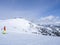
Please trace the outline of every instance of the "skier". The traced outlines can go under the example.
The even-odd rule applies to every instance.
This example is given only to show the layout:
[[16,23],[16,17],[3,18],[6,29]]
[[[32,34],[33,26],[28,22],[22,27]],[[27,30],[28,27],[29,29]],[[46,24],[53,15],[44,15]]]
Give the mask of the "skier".
[[4,31],[6,31],[6,26],[4,26]]
[[4,27],[3,30],[4,28],[3,34],[6,34],[6,26],[4,26]]

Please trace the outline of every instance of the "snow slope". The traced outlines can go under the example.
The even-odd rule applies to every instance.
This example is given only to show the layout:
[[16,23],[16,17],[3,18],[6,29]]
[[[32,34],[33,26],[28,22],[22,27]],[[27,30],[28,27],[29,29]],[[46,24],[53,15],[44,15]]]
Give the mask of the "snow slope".
[[[35,31],[37,31],[32,29],[35,28],[36,25],[33,23],[32,23],[29,21],[25,19],[21,18],[18,18],[14,19],[2,20],[0,22],[0,29],[4,27],[5,25],[7,27],[7,31],[11,32],[22,33],[27,33],[25,32],[30,33]],[[34,28],[33,26],[31,30],[31,26],[33,25],[34,25]]]
[[3,30],[3,27],[6,26],[7,28],[7,33],[10,32],[21,33],[34,34],[39,34],[40,36],[40,34],[44,35],[55,36],[60,36],[60,25],[55,24],[57,25],[50,24],[44,25],[45,24],[41,25],[37,25],[23,18],[15,18],[17,19],[12,19],[4,20],[0,20],[0,29]]
[[0,45],[60,45],[60,37],[56,37],[48,36],[39,35],[35,35],[31,34],[33,35],[29,34],[19,34],[14,32],[13,34],[12,32],[4,35],[0,33]]
[[[53,37],[53,36],[43,36],[43,35],[41,35],[42,34],[46,32],[41,33],[41,31],[44,31],[42,29],[47,29],[48,28],[48,30],[47,31],[50,33],[49,30],[51,30],[50,26],[49,28],[46,25],[45,26],[43,25],[43,26],[40,25],[40,26],[37,26],[37,25],[27,20],[22,18],[20,20],[18,17],[17,19],[0,20],[0,45],[60,45],[60,37]],[[7,27],[7,34],[2,34],[3,31],[3,28],[5,26]],[[36,34],[32,34],[32,32],[35,32]],[[37,33],[40,35],[37,35]],[[54,26],[53,26],[54,27]],[[40,34],[39,34],[40,33]]]

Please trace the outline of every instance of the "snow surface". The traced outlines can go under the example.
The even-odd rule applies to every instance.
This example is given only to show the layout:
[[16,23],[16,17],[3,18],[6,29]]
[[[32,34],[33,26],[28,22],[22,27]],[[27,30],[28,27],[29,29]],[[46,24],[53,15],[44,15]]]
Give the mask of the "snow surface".
[[0,34],[0,45],[60,45],[60,37],[56,37],[48,36],[39,35],[29,34],[25,34],[13,33],[12,32],[5,34],[5,35],[1,33]]
[[[10,31],[10,32],[16,32],[16,33],[25,33],[25,32],[30,33],[36,31],[34,28],[35,28],[36,25],[33,23],[31,24],[31,22],[25,19],[22,18],[16,18],[16,19],[8,19],[8,20],[2,20],[0,21],[0,29],[2,29],[5,26],[7,27],[7,31]],[[34,25],[34,27],[32,27],[32,29],[31,29],[31,25],[33,24]],[[34,30],[33,30],[34,29]]]
[[[24,19],[20,19],[18,18],[16,19],[12,19],[4,20],[0,20],[0,45],[60,45],[60,37],[46,36],[34,34],[30,33],[33,32],[37,31],[35,27],[38,26],[33,23],[31,23],[31,22]],[[2,34],[3,30],[4,25],[5,26],[7,27],[7,34]],[[32,28],[31,29],[31,27],[32,27]]]

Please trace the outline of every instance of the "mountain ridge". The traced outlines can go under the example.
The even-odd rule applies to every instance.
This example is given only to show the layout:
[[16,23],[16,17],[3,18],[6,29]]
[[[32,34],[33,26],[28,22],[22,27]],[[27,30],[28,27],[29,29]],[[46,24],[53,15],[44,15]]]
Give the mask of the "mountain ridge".
[[38,25],[27,20],[22,18],[18,18],[14,19],[2,20],[0,22],[0,29],[4,27],[5,25],[7,29],[7,33],[9,31],[10,32],[23,33],[38,34],[39,36],[39,34],[52,36],[60,36],[60,25],[55,25],[57,24],[53,25],[55,24],[48,24],[44,25],[43,23],[43,25],[39,24]]

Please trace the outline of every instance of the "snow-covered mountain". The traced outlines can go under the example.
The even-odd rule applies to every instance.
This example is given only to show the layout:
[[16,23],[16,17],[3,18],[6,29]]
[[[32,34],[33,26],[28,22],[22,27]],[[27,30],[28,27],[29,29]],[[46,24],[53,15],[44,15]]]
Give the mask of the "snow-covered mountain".
[[25,19],[21,18],[15,18],[17,19],[12,19],[4,20],[0,20],[0,29],[2,29],[5,25],[7,29],[7,31],[11,32],[22,33],[26,33],[37,32],[36,28],[34,27],[38,26],[33,23]]
[[58,22],[56,25],[52,24],[43,25],[45,24],[42,25],[38,24],[38,25],[31,22],[25,19],[21,18],[15,18],[17,19],[12,19],[4,20],[0,20],[0,28],[1,30],[0,31],[4,29],[3,28],[5,25],[7,29],[7,34],[9,32],[22,33],[32,34],[36,34],[40,35],[40,34],[44,35],[55,36],[60,36],[60,25],[58,25]]
[[[45,25],[39,25],[39,27],[37,27],[39,32],[41,32],[42,35],[46,35],[53,36],[60,36],[60,25],[58,25],[49,24]],[[41,28],[41,26],[42,26],[42,27]]]

